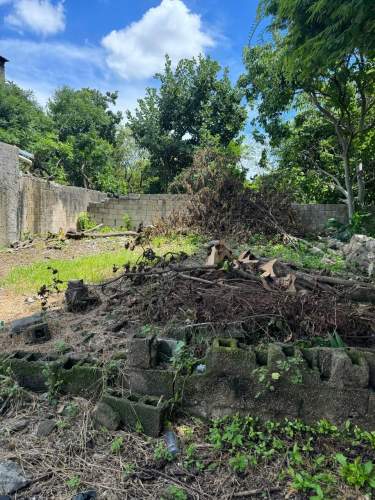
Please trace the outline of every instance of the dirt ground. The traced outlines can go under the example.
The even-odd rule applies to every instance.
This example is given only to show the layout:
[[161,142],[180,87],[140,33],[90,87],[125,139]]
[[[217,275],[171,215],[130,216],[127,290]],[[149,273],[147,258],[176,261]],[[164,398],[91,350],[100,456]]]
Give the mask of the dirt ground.
[[[82,256],[86,256],[93,255],[104,252],[117,251],[123,246],[124,238],[119,237],[115,238],[106,238],[94,240],[89,239],[81,240],[67,240],[64,246],[60,249],[53,248],[54,242],[47,242],[44,240],[35,240],[31,247],[17,250],[11,249],[0,251],[0,280],[6,277],[14,266],[22,266],[29,265],[33,263],[57,259],[69,260]],[[36,294],[18,294],[11,290],[0,287],[0,319],[6,322],[32,314],[40,310],[40,303]],[[54,297],[50,303],[61,303],[61,297]]]

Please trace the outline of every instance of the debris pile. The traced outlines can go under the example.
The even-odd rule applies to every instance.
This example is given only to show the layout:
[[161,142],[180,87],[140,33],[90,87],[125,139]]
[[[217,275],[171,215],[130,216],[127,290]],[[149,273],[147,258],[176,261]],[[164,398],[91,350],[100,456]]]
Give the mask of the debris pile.
[[[153,324],[165,329],[174,328],[195,331],[202,329],[215,335],[228,328],[242,333],[245,341],[250,344],[275,340],[286,342],[304,341],[309,342],[341,338],[348,345],[370,346],[375,342],[375,286],[369,282],[332,276],[325,272],[313,272],[275,259],[271,260],[255,257],[249,249],[236,259],[222,241],[213,241],[210,247],[206,265],[183,266],[179,255],[155,261],[144,260],[136,267],[126,269],[123,274],[101,285],[103,292],[109,297],[108,306],[120,319],[111,329],[120,336],[132,328],[136,329],[145,324]],[[149,248],[145,253],[152,259]]]
[[369,276],[375,276],[375,239],[364,235],[354,235],[348,244],[343,247],[344,254],[349,265],[364,272]]
[[243,175],[234,167],[229,166],[227,156],[208,148],[198,152],[195,156],[192,167],[185,170],[176,180],[171,187],[173,191],[188,193],[189,199],[186,210],[181,214],[175,215],[171,221],[172,227],[184,226],[202,233],[217,237],[224,235],[240,240],[244,240],[252,234],[277,235],[297,235],[301,233],[296,215],[293,209],[288,195],[284,193],[277,193],[265,190],[259,191],[245,187]]

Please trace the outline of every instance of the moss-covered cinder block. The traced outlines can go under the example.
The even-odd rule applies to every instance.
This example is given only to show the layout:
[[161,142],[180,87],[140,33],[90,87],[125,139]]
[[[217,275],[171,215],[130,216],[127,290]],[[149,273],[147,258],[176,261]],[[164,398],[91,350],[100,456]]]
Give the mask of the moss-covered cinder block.
[[43,392],[47,390],[47,386],[45,373],[45,369],[48,365],[52,366],[56,358],[52,356],[44,355],[40,353],[34,353],[18,351],[3,358],[0,364],[0,371],[3,373],[10,369],[18,383],[22,387],[35,392]]
[[129,389],[134,392],[141,394],[147,394],[158,397],[162,396],[166,399],[171,399],[174,394],[174,390],[175,372],[170,370],[158,370],[154,369],[146,370],[129,369],[127,372],[127,381]]
[[156,353],[155,336],[143,338],[141,337],[135,337],[128,342],[127,365],[131,367],[142,369],[148,369],[152,367],[156,364]]
[[207,371],[223,375],[236,375],[245,377],[251,374],[256,366],[256,359],[254,351],[246,346],[239,344],[237,340],[232,338],[218,338],[213,341],[211,348],[207,351],[206,360]]
[[97,397],[103,389],[104,381],[104,377],[103,370],[97,366],[88,364],[78,364],[68,368],[61,367],[57,368],[56,376],[57,382],[60,382],[59,387],[62,393],[76,396],[93,397]]
[[111,407],[119,416],[122,424],[131,430],[137,430],[141,429],[146,434],[153,437],[159,436],[166,413],[168,409],[168,404],[159,398],[148,396],[141,396],[134,393],[128,394],[122,394],[115,391],[113,391],[103,394],[101,401]]

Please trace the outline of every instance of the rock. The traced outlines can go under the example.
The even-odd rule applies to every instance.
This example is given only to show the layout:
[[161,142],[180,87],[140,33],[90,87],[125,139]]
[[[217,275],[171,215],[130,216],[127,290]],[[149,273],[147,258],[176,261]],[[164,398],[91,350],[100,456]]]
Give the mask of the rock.
[[95,490],[88,490],[88,491],[80,493],[79,493],[72,498],[72,500],[93,500],[97,498],[97,494]]
[[14,493],[28,484],[28,481],[25,477],[21,468],[17,463],[10,461],[2,461],[0,464],[0,495],[9,495]]
[[344,246],[344,243],[337,239],[333,238],[327,238],[326,243],[328,248],[334,250],[342,250]]
[[110,406],[103,402],[99,402],[94,410],[93,417],[97,427],[103,426],[109,430],[117,430],[120,425],[120,417],[118,413],[113,410]]
[[53,431],[56,426],[56,422],[53,420],[42,420],[39,424],[35,434],[39,437],[46,437],[50,435]]
[[100,302],[98,297],[90,291],[88,287],[84,284],[83,280],[74,280],[68,282],[68,287],[65,293],[65,297],[66,307],[69,312],[82,312],[87,310],[87,309],[97,305]]
[[323,256],[325,257],[322,257],[321,262],[326,265],[330,265],[334,264],[334,261],[328,257],[327,256]]
[[314,254],[315,255],[319,255],[324,254],[324,251],[320,248],[316,247],[318,246],[314,246],[310,248],[310,253]]
[[25,419],[21,419],[9,425],[8,430],[11,434],[12,433],[18,432],[24,429],[29,425],[29,421]]
[[370,277],[375,276],[375,239],[364,235],[354,235],[348,244],[343,247],[343,251],[348,265],[360,270],[365,273]]

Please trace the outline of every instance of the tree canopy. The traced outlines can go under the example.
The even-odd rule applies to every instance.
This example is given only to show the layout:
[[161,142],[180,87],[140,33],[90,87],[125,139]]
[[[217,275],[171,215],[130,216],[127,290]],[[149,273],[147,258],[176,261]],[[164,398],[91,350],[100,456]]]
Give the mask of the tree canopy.
[[[277,147],[290,136],[292,117],[300,112],[301,106],[313,109],[319,114],[323,124],[331,127],[335,142],[334,149],[340,155],[341,167],[338,163],[335,172],[325,171],[324,164],[320,161],[318,172],[332,182],[347,204],[349,216],[353,215],[355,208],[364,204],[366,192],[365,188],[366,178],[372,176],[373,164],[368,161],[368,149],[364,145],[369,144],[374,124],[375,87],[375,62],[372,56],[373,52],[371,46],[362,47],[361,42],[346,43],[342,38],[335,53],[335,45],[331,56],[325,55],[319,41],[323,39],[326,21],[320,23],[318,13],[322,3],[318,0],[308,0],[301,2],[265,0],[263,4],[265,15],[271,15],[271,26],[273,33],[273,41],[260,46],[246,48],[244,54],[246,72],[240,81],[251,104],[258,107],[257,122],[270,138],[272,146]],[[330,48],[326,38],[324,49],[328,54]],[[354,3],[347,1],[345,5],[353,7]],[[368,5],[367,10],[371,15],[372,7]]]
[[167,56],[164,72],[156,75],[160,83],[159,89],[149,87],[144,98],[138,101],[138,106],[134,113],[128,113],[129,125],[139,146],[146,149],[150,156],[149,175],[155,178],[153,189],[159,191],[165,191],[172,180],[185,168],[191,166],[194,148],[202,145],[208,136],[217,137],[220,145],[228,146],[232,141],[241,142],[240,134],[246,119],[246,111],[241,102],[243,94],[238,87],[232,85],[226,69],[220,76],[221,67],[217,62],[209,58],[201,57],[197,59],[182,59],[174,70],[171,61]]

